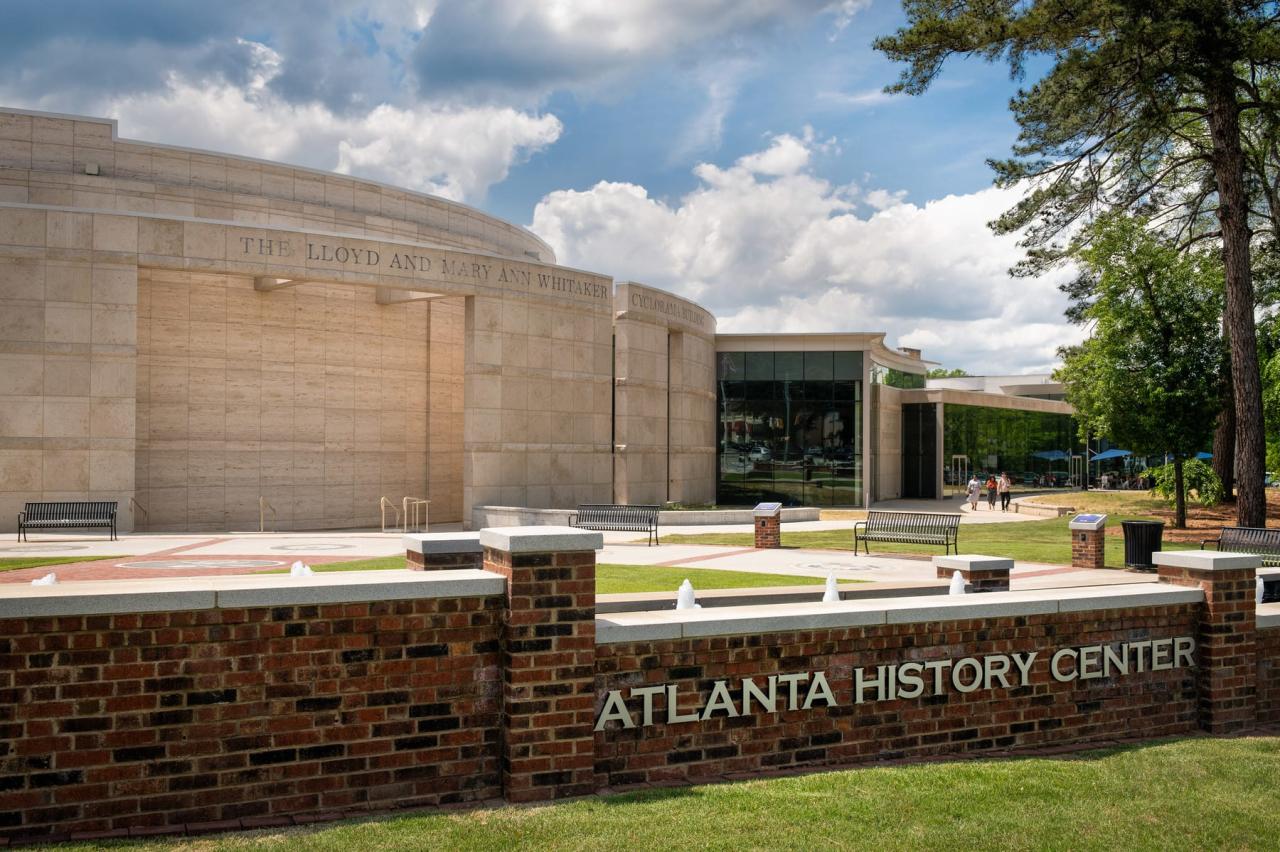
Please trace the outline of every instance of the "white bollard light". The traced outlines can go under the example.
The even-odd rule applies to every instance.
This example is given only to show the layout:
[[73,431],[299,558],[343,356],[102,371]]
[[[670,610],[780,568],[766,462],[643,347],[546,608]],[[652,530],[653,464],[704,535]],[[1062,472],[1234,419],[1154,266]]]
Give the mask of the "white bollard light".
[[840,602],[841,598],[837,586],[837,581],[833,571],[828,574],[826,581],[824,594],[822,600],[825,603],[835,603]]
[[307,576],[314,574],[313,569],[309,566],[300,561],[295,561],[292,565],[290,571],[290,576],[294,577]]
[[965,588],[965,582],[962,574],[960,570],[955,570],[950,581],[949,592],[950,595],[962,595],[966,593]]
[[49,573],[40,578],[32,581],[31,580],[31,585],[38,586],[56,585],[57,581],[55,573]]

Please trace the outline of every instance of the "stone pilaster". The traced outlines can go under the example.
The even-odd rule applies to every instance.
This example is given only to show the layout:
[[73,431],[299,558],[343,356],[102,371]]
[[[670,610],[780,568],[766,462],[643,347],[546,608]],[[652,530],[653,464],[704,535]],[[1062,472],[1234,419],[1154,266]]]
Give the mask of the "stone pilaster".
[[955,555],[953,556],[935,556],[932,561],[938,578],[950,579],[954,572],[959,570],[966,583],[966,591],[971,593],[984,592],[1006,591],[1010,590],[1010,575],[1013,564],[1013,559],[976,555]]
[[406,554],[407,567],[412,570],[434,570],[479,569],[483,564],[483,548],[480,543],[479,532],[452,532],[448,533],[406,534],[403,538]]
[[589,794],[596,789],[594,771],[595,551],[604,545],[601,534],[567,527],[544,526],[485,529],[480,531],[485,569],[507,577],[507,606],[503,634],[503,712],[502,779],[505,799],[512,802],[542,801]]
[[1198,630],[1196,657],[1200,723],[1202,728],[1215,735],[1253,728],[1257,723],[1256,690],[1257,664],[1255,582],[1256,569],[1261,566],[1261,557],[1247,554],[1225,554],[1212,551],[1157,552],[1153,556],[1161,582],[1199,588],[1204,591],[1205,599]]

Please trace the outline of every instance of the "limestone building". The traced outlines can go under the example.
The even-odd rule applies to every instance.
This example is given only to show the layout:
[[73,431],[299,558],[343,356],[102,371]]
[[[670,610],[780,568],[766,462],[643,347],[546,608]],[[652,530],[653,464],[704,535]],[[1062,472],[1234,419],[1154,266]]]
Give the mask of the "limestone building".
[[[714,316],[688,300],[646,286],[557,265],[553,250],[534,234],[465,205],[342,175],[209,152],[120,139],[111,120],[0,109],[0,529],[11,530],[27,500],[111,499],[120,502],[121,529],[210,531],[254,528],[262,518],[279,530],[376,526],[381,504],[429,498],[431,522],[468,521],[476,505],[565,508],[586,502],[727,502],[769,492],[794,502],[858,505],[903,491],[903,415],[909,404],[942,404],[926,395],[920,354],[887,349],[881,335],[717,336]],[[942,485],[941,449],[929,468]],[[1069,414],[1061,401],[1035,401]]]

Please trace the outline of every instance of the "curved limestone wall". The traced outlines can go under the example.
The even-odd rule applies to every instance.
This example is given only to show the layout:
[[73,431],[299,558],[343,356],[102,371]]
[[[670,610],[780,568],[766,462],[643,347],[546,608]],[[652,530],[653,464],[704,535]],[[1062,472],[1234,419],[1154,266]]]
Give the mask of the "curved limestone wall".
[[611,499],[612,283],[606,276],[551,265],[551,251],[534,235],[464,206],[355,179],[238,158],[117,140],[112,122],[0,110],[0,530],[12,530],[26,501],[102,499],[118,501],[122,528],[215,530],[255,528],[261,517],[280,530],[378,525],[381,497],[398,507],[405,497],[430,499],[430,522],[465,520],[473,503],[563,507]]

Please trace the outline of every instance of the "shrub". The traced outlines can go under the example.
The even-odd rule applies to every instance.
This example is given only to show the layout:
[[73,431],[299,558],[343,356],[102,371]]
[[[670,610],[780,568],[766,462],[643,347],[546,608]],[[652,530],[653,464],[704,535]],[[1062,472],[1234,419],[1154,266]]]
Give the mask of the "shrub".
[[[1224,493],[1221,481],[1211,466],[1203,460],[1189,459],[1183,463],[1184,489],[1187,500],[1193,500],[1202,506],[1209,507],[1216,505],[1223,499]],[[1172,502],[1175,498],[1175,471],[1172,462],[1149,470],[1154,482],[1153,492]]]

